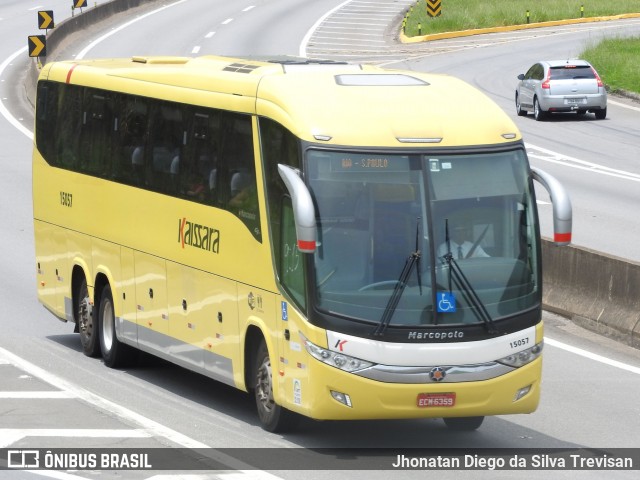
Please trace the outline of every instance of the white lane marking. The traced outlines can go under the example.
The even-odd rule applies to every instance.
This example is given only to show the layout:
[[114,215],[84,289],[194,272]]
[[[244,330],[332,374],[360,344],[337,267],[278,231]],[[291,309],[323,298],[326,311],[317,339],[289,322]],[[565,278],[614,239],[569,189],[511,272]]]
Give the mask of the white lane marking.
[[[582,160],[562,154],[540,147],[526,143],[527,152],[529,157],[565,166],[595,173],[633,181],[640,182],[640,174],[611,168],[606,166]],[[541,153],[544,155],[536,154],[536,151]]]
[[615,101],[609,99],[606,101],[610,104],[612,104],[620,107],[625,108],[636,111],[640,112],[640,107],[637,107],[623,103]]
[[122,406],[105,399],[82,388],[66,381],[39,367],[0,347],[0,357],[30,374],[61,390],[69,393],[88,404],[140,426],[151,436],[166,438],[173,442],[186,448],[209,448],[207,445],[171,429]]
[[223,24],[221,25],[226,25],[232,22],[233,20],[233,18],[229,18],[227,19],[221,23]]
[[191,53],[194,54],[200,53],[199,52],[202,46],[196,46],[192,49]]
[[212,31],[210,32],[205,35],[205,39],[206,37],[207,39],[211,38],[215,35],[215,31]]
[[179,0],[175,2],[167,5],[166,5],[155,10],[151,11],[123,24],[100,37],[95,40],[85,47],[76,57],[76,59],[81,59],[92,49],[107,38],[137,22],[155,14],[170,8],[188,1],[189,0]]
[[245,8],[241,11],[243,12],[247,12],[255,8],[255,6],[249,6]]
[[[30,139],[33,140],[33,133],[27,128],[18,121],[8,110],[3,103],[2,99],[0,99],[0,114],[7,119],[7,121],[13,125],[13,126]],[[28,49],[28,47],[24,47],[13,54],[0,64],[0,76],[2,76],[5,69],[10,65],[12,61],[20,55],[24,54]]]
[[546,345],[550,345],[589,359],[611,366],[640,375],[640,367],[637,367],[614,360],[608,358],[564,343],[558,341],[545,336],[544,341]]
[[337,6],[329,11],[319,18],[315,24],[309,29],[303,38],[299,48],[299,54],[302,58],[307,57],[307,46],[310,39],[313,34],[319,27],[324,21],[327,18],[333,13],[351,2],[351,0],[346,0],[346,1]]

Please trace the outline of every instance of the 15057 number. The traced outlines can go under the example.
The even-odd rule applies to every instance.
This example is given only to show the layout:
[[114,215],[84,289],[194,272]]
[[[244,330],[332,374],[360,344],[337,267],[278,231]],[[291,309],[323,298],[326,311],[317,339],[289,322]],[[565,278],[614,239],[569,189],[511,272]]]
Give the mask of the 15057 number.
[[510,346],[513,350],[513,348],[517,348],[525,346],[529,344],[529,339],[530,338],[527,337],[520,339],[510,342]]
[[72,194],[67,192],[60,192],[60,201],[61,205],[67,207],[71,208],[72,206]]

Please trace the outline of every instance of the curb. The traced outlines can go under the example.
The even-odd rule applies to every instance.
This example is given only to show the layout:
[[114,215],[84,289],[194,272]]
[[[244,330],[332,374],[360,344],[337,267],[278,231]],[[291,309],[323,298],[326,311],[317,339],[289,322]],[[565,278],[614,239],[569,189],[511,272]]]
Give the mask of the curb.
[[640,18],[640,13],[629,13],[613,16],[593,17],[542,22],[527,24],[491,27],[458,31],[437,33],[420,36],[408,37],[401,31],[399,37],[400,42],[407,44],[454,38],[492,33],[508,32],[520,30],[577,24],[585,23],[600,22],[633,18]]

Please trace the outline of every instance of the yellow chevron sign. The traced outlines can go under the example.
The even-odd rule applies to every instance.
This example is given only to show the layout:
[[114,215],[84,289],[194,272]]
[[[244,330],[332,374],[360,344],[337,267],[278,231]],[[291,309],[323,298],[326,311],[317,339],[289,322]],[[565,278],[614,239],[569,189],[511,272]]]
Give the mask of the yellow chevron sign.
[[29,56],[32,57],[46,56],[46,35],[38,35],[36,36],[28,36],[28,46]]
[[87,6],[87,0],[73,0],[74,4],[74,8],[82,8]]
[[54,28],[54,24],[53,11],[38,11],[38,21],[39,29],[49,29]]
[[441,14],[441,0],[426,0],[427,6],[427,13],[429,17],[433,17],[440,16]]

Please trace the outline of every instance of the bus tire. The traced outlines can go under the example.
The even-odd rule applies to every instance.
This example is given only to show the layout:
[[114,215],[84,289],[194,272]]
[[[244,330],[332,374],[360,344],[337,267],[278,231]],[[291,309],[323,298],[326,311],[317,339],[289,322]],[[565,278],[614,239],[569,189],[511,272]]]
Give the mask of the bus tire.
[[485,417],[483,416],[475,416],[473,417],[452,417],[443,419],[447,427],[452,430],[459,431],[473,431],[479,428],[483,422]]
[[266,343],[262,340],[259,346],[255,357],[254,372],[254,383],[253,388],[257,410],[260,422],[263,429],[273,433],[286,431],[294,426],[296,422],[296,415],[292,412],[282,407],[275,402],[273,395],[273,384],[272,365]]
[[99,319],[100,343],[100,347],[103,359],[105,365],[111,368],[118,368],[134,362],[137,351],[128,345],[122,343],[118,340],[116,330],[113,298],[110,286],[107,283],[102,290],[98,315]]
[[83,352],[86,356],[95,357],[100,354],[100,345],[98,341],[98,329],[97,320],[94,314],[89,295],[86,279],[83,278],[78,286],[74,296],[74,312]]

